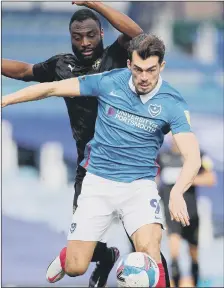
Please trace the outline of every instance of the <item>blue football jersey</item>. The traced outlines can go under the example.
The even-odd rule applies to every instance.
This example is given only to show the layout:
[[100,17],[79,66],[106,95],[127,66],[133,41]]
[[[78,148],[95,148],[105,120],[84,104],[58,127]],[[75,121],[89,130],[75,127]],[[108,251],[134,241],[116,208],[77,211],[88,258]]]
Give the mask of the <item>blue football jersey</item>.
[[191,131],[188,108],[186,103],[180,94],[166,82],[162,80],[160,87],[149,100],[143,103],[140,97],[134,92],[129,83],[132,74],[128,68],[116,69],[109,72],[79,77],[81,95],[92,96],[98,97],[98,115],[96,120],[95,133],[93,138],[87,145],[85,151],[85,159],[80,164],[91,173],[100,176],[104,178],[122,182],[131,182],[138,179],[147,179],[154,180],[158,171],[157,156],[164,139],[164,135],[171,130],[173,134]]

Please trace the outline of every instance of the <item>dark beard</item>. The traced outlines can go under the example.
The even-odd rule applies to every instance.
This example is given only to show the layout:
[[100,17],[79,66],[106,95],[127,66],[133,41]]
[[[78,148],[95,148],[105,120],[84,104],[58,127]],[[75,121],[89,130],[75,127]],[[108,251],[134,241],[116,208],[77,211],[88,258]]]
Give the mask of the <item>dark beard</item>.
[[80,63],[80,64],[85,65],[90,65],[94,63],[94,61],[95,61],[102,56],[104,50],[102,38],[101,40],[96,47],[93,52],[92,56],[90,58],[86,57],[84,57],[80,51],[73,45],[72,46],[73,53],[74,53],[77,59]]

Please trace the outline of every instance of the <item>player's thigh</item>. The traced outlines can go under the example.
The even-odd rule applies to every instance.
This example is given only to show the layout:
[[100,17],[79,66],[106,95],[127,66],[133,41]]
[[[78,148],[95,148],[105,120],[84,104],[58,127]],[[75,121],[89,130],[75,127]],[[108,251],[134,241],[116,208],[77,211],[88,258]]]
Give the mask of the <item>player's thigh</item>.
[[159,248],[160,246],[162,235],[162,229],[161,224],[155,223],[151,223],[153,224],[146,224],[142,226],[132,234],[131,238],[134,244],[135,248],[137,252],[147,252],[147,251],[150,246],[154,246],[155,248]]
[[142,226],[137,230],[133,233],[132,238],[136,252],[142,252],[146,253],[152,257],[157,263],[161,263],[160,247],[162,235],[162,231],[161,224],[155,223],[151,223],[153,224],[146,224]]
[[83,182],[82,188],[82,192],[78,199],[78,206],[73,216],[71,226],[69,230],[68,236],[68,240],[94,241],[99,241],[107,229],[111,222],[113,218],[112,214],[113,210],[107,198],[107,187],[101,185],[99,177],[94,177],[94,175],[89,175],[87,174]]
[[[96,209],[91,209],[91,206],[85,205],[84,204],[90,201],[86,198],[85,201],[81,201],[73,215],[73,221],[70,227],[68,235],[68,243],[66,257],[66,266],[65,270],[68,275],[75,276],[84,274],[88,268],[89,264],[91,261],[97,242],[101,240],[102,237],[105,233],[110,225],[112,218],[112,214],[104,215],[100,214]],[[96,201],[97,199],[96,197],[95,202],[96,205],[100,205],[104,203],[102,200]],[[96,206],[99,210],[100,206]]]
[[111,221],[109,227],[102,236],[102,239],[101,237],[100,242],[105,243],[107,243],[113,241],[114,238],[117,233],[117,229],[119,228],[120,221],[116,212],[113,212],[112,215]]
[[160,245],[162,234],[162,229],[163,221],[159,202],[160,198],[155,183],[151,181],[140,181],[133,189],[130,194],[130,198],[126,202],[122,210],[123,212],[123,220],[125,228],[133,240],[136,251],[141,251],[147,253],[156,259],[160,259]]

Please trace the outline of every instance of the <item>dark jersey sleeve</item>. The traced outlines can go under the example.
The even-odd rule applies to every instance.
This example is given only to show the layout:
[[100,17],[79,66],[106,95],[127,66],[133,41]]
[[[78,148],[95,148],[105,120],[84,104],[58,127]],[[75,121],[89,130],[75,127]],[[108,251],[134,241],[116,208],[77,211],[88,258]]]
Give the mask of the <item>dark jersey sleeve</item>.
[[[118,39],[110,46],[110,50],[114,52],[115,54],[116,55],[118,56],[118,58],[124,57],[126,58],[128,57],[128,53],[126,48],[125,48],[119,43]],[[115,53],[120,53],[118,54]]]
[[106,54],[107,60],[108,68],[106,64],[105,67],[103,67],[103,70],[106,71],[116,68],[123,68],[127,66],[128,53],[126,49],[122,46],[119,43],[117,39],[114,43],[106,48],[107,52]]
[[56,55],[43,62],[38,63],[33,66],[34,81],[41,82],[50,82],[54,81],[55,75],[55,70],[57,62],[60,59],[61,55],[60,53],[60,55]]

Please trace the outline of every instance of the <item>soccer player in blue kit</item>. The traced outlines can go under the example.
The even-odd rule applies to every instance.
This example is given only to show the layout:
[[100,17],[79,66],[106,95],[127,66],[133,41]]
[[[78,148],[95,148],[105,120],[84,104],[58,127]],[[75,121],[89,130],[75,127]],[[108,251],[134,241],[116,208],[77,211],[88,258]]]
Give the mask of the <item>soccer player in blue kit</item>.
[[83,184],[83,190],[78,200],[78,207],[73,217],[71,227],[68,234],[68,241],[65,268],[66,275],[77,276],[85,273],[88,267],[96,244],[102,237],[111,223],[114,210],[120,214],[125,227],[134,244],[136,250],[149,254],[158,264],[160,275],[157,287],[165,287],[165,276],[160,254],[160,246],[163,221],[159,204],[160,199],[155,181],[158,169],[156,159],[164,138],[164,135],[171,131],[184,160],[182,170],[170,194],[169,207],[171,218],[185,226],[190,225],[188,213],[183,194],[191,185],[201,165],[199,146],[196,138],[190,127],[188,107],[181,95],[171,86],[161,78],[160,73],[164,68],[165,64],[164,60],[165,48],[163,41],[153,35],[141,34],[130,41],[128,67],[98,74],[88,75],[61,81],[34,85],[4,97],[2,101],[2,107],[12,104],[46,98],[51,96],[72,97],[84,95],[98,97],[98,114],[96,122],[94,138],[86,145],[85,158],[81,164],[87,171]]

